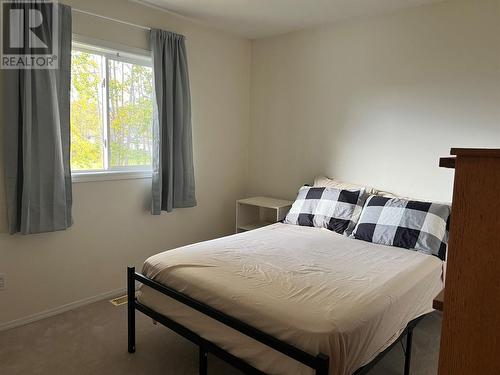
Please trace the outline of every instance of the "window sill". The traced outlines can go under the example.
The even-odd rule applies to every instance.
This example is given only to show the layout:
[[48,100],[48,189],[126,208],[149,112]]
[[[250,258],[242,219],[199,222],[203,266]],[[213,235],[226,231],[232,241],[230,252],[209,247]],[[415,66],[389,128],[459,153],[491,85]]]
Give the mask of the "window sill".
[[137,171],[109,171],[87,172],[76,172],[72,173],[72,183],[90,182],[101,181],[115,180],[138,179],[144,179],[152,177],[152,170],[139,170]]

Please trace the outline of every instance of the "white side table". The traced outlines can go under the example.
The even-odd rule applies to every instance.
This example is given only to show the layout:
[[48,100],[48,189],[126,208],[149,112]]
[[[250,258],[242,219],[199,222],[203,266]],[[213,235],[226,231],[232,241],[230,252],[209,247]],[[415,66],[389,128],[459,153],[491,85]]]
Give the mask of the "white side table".
[[236,201],[236,233],[242,232],[258,228],[275,223],[284,219],[290,208],[293,203],[293,201],[264,197],[253,197]]

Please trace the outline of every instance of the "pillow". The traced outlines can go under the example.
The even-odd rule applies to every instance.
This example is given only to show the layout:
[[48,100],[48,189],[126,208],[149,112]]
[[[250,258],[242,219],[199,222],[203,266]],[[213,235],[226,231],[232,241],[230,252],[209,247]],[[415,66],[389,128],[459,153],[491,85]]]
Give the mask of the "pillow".
[[448,225],[451,209],[450,205],[410,200],[401,198],[391,198],[372,195],[367,199],[359,220],[353,232],[350,237],[357,239],[384,245],[393,246],[415,250],[427,254],[432,254],[445,261],[448,238]]
[[370,195],[377,194],[377,190],[372,187],[346,182],[341,181],[327,177],[323,176],[317,176],[314,180],[314,187],[325,187],[338,189],[345,190],[359,190],[364,189],[365,193]]
[[394,198],[398,197],[398,196],[389,192],[380,190],[370,186],[366,186],[348,182],[345,182],[327,177],[323,176],[317,176],[314,180],[314,187],[327,187],[340,189],[355,190],[364,189],[367,194],[374,195],[379,195],[387,197]]
[[366,195],[364,189],[356,190],[344,190],[332,188],[303,186],[300,189],[297,197],[286,217],[284,222],[288,224],[326,228],[342,235],[346,231],[346,235],[351,233],[360,215]]

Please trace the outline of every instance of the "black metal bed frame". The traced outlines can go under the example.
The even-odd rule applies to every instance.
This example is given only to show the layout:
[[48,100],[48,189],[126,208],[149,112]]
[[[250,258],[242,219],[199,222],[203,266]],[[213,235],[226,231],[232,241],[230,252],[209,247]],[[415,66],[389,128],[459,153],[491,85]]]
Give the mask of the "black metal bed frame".
[[[213,354],[246,374],[253,375],[265,375],[265,373],[257,369],[245,361],[235,356],[180,324],[165,316],[138,302],[135,296],[135,284],[136,280],[149,287],[188,306],[265,345],[315,370],[315,375],[328,375],[330,359],[327,355],[320,353],[315,356],[293,346],[239,320],[160,283],[148,278],[141,274],[136,272],[134,267],[128,267],[127,271],[128,349],[128,353],[134,353],[136,349],[135,344],[135,310],[138,310],[197,345],[199,349],[199,375],[207,375],[207,365],[208,353]],[[410,375],[411,354],[413,330],[424,315],[411,321],[396,341],[392,344],[369,363],[356,371],[353,375],[366,375],[378,361],[399,342],[406,336],[404,375]]]

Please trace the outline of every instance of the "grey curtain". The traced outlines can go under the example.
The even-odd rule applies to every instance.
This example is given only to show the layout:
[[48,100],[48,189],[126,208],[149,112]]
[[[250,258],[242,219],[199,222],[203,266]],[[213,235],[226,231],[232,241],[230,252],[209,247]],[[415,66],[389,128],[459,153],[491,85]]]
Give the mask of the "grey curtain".
[[154,79],[156,102],[153,129],[153,169],[152,192],[152,214],[159,214],[162,210],[170,212],[175,208],[190,207],[196,207],[194,170],[193,165],[191,117],[191,103],[187,60],[184,37],[174,33],[152,29],[150,36],[150,43],[153,59]]
[[58,44],[59,69],[20,69],[3,71],[4,107],[3,119],[4,131],[4,159],[8,221],[10,233],[20,232],[24,234],[46,232],[67,229],[72,223],[71,209],[72,199],[70,164],[70,74],[72,20],[70,7],[60,4],[55,7],[59,23],[57,35],[53,35]]

